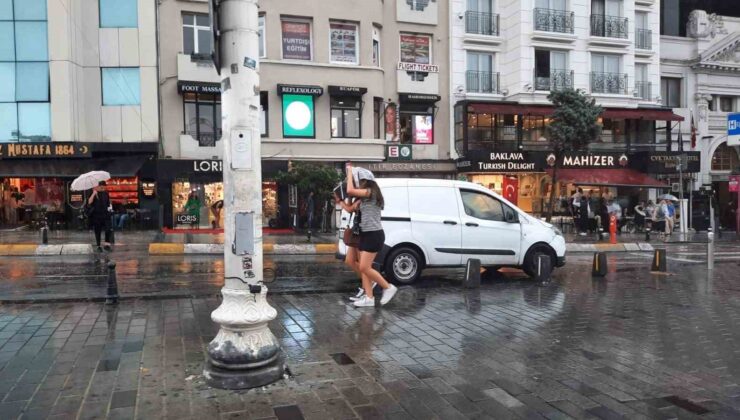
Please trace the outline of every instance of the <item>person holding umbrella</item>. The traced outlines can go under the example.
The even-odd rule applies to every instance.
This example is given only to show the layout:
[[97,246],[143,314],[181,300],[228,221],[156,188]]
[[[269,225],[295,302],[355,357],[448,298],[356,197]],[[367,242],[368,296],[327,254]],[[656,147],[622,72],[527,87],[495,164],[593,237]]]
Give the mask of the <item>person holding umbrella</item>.
[[[93,188],[93,192],[87,201],[88,209],[88,215],[90,222],[95,234],[95,238],[98,252],[104,249],[108,251],[112,249],[110,244],[112,231],[111,222],[111,204],[105,181],[100,181],[98,185]],[[101,249],[101,232],[105,229],[105,241]]]

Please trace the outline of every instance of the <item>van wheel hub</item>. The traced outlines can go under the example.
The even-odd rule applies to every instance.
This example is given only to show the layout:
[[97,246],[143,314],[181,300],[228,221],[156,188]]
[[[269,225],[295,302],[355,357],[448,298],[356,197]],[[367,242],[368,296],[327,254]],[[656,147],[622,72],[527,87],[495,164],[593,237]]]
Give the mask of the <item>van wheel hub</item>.
[[395,273],[398,278],[403,279],[407,279],[411,278],[415,275],[418,265],[416,261],[412,256],[405,254],[401,254],[396,257],[393,263],[393,268]]

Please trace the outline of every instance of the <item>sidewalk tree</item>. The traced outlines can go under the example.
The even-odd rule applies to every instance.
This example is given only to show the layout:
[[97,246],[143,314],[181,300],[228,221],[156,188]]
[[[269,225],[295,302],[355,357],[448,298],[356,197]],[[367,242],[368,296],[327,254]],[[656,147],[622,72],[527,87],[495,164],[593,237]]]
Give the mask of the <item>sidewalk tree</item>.
[[341,180],[341,176],[334,167],[322,164],[302,162],[294,162],[287,172],[283,171],[279,172],[276,177],[276,181],[286,184],[292,185],[296,185],[301,196],[306,195],[313,190],[317,201],[331,199],[332,191]]
[[564,151],[582,151],[587,147],[588,143],[597,137],[599,127],[597,123],[597,119],[603,110],[600,106],[596,105],[595,100],[579,90],[569,89],[551,91],[547,98],[552,102],[555,108],[553,112],[552,119],[548,128],[551,142],[556,159],[554,164],[547,216],[546,220],[550,223],[552,216],[556,191],[555,187],[558,181],[558,168]]

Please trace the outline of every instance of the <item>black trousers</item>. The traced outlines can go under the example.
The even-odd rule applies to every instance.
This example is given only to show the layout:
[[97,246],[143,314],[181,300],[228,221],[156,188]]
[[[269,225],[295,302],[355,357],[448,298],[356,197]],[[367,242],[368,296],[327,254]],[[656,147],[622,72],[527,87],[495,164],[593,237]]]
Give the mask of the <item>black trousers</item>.
[[103,219],[93,219],[92,224],[96,241],[96,245],[99,247],[101,244],[101,232],[105,231],[105,242],[110,243],[111,241],[112,229],[111,224],[110,217],[107,217]]

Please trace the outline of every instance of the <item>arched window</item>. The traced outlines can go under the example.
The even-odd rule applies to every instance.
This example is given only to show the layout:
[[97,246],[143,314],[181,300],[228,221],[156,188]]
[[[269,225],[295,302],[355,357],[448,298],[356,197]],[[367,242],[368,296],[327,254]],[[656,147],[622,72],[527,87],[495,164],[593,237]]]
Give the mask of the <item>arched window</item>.
[[730,171],[738,168],[740,164],[740,159],[736,151],[732,148],[728,146],[726,142],[719,145],[712,156],[711,167],[711,171]]

